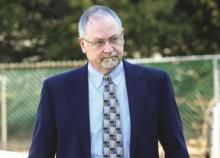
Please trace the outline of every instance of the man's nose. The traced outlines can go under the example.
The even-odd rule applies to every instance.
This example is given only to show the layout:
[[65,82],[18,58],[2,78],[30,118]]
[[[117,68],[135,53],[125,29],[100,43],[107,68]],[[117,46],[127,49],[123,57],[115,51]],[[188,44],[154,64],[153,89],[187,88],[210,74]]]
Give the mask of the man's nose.
[[110,41],[106,41],[104,45],[104,51],[105,53],[109,53],[113,51],[113,47],[112,46],[109,42]]

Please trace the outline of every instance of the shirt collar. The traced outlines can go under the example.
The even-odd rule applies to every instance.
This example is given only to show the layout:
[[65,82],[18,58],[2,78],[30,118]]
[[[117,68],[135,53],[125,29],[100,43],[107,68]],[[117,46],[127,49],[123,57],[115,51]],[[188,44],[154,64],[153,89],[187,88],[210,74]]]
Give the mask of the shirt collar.
[[89,79],[92,83],[97,89],[101,86],[103,78],[103,74],[102,74],[99,72],[94,68],[93,68],[91,64],[89,62],[88,67],[88,69]]
[[[104,75],[99,72],[94,68],[93,68],[91,64],[89,62],[88,67],[89,79],[92,83],[97,89],[101,86],[103,81],[103,77]],[[120,62],[120,64],[108,74],[110,75],[113,82],[118,86],[124,74],[123,67],[123,62]]]
[[123,73],[124,75],[123,71],[124,73],[123,69],[124,71],[123,66],[123,62],[119,62],[121,63],[114,69],[113,68],[113,72],[112,70],[109,75],[110,75],[113,82],[118,86],[122,77]]

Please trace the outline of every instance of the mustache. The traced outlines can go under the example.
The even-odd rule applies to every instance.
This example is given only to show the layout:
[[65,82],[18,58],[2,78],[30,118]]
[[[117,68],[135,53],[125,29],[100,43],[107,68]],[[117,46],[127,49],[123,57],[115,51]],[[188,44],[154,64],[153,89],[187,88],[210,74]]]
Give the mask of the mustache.
[[118,56],[117,52],[113,51],[113,52],[106,54],[106,52],[103,56],[103,58],[107,58],[118,57]]

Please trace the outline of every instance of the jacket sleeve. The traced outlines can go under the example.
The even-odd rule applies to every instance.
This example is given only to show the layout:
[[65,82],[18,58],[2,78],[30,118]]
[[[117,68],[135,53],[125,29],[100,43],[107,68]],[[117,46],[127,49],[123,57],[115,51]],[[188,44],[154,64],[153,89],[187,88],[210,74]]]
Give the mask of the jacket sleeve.
[[35,127],[33,135],[32,142],[29,152],[29,154],[28,158],[54,158],[56,150],[56,137],[55,122],[53,105],[50,97],[50,93],[48,88],[47,81],[45,81],[42,88],[40,101],[36,117]]
[[161,99],[159,115],[159,140],[165,152],[165,158],[189,158],[189,156],[186,145],[183,133],[183,130],[180,116],[177,107],[174,93],[171,81],[167,74],[165,73],[163,80],[163,84],[161,88]]

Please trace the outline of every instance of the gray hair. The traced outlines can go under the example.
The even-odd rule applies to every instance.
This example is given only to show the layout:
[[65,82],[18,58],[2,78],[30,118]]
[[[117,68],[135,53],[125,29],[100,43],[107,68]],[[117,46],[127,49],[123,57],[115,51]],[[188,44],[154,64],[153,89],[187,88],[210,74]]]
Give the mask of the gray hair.
[[120,19],[116,13],[111,9],[105,6],[98,5],[94,5],[92,6],[85,11],[80,18],[80,20],[78,26],[78,32],[80,37],[86,36],[85,35],[85,30],[90,17],[95,14],[100,14],[113,17],[116,21],[119,27],[122,27],[122,24]]

